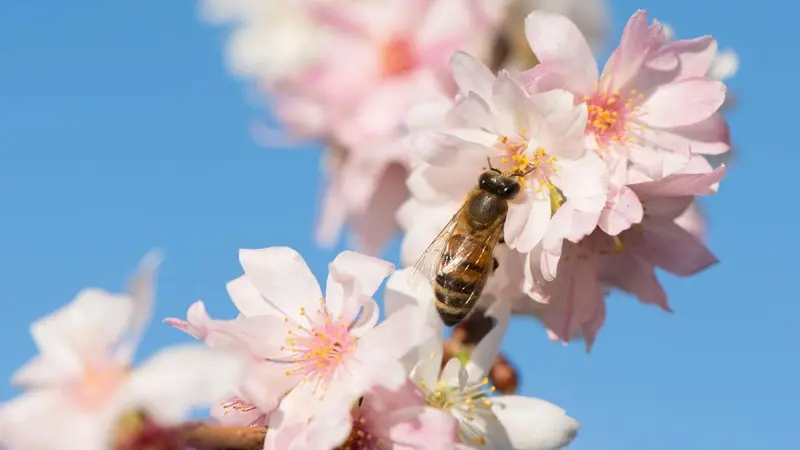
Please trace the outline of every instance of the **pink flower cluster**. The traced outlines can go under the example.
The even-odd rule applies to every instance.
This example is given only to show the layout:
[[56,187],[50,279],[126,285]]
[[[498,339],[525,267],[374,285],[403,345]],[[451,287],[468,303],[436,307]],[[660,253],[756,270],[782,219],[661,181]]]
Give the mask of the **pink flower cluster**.
[[[500,304],[490,312],[499,323],[474,352],[468,365],[454,357],[442,371],[443,325],[433,307],[431,286],[411,280],[409,269],[394,273],[393,265],[383,260],[350,251],[342,252],[330,265],[324,294],[300,255],[290,248],[277,247],[239,252],[244,275],[228,283],[228,293],[241,314],[233,320],[210,319],[202,301],[190,306],[187,320],[169,319],[165,322],[201,340],[214,349],[231,351],[251,362],[242,383],[212,410],[212,416],[225,425],[267,425],[269,429],[264,449],[306,448],[311,449],[355,448],[374,449],[465,449],[495,444],[524,449],[549,449],[563,446],[574,438],[578,423],[553,404],[537,399],[515,396],[486,397],[490,390],[486,378],[508,324],[509,310]],[[379,309],[373,296],[385,278],[391,274],[385,295],[386,319],[378,323]]]
[[[698,197],[716,193],[727,167],[712,161],[730,150],[729,128],[719,111],[726,99],[725,79],[736,63],[722,59],[711,36],[676,41],[664,26],[639,10],[629,19],[616,49],[601,69],[583,32],[572,18],[541,7],[575,12],[583,2],[538,0],[369,0],[354,2],[323,0],[206,0],[204,13],[215,20],[241,22],[231,44],[231,65],[242,74],[256,77],[276,105],[275,114],[295,135],[326,140],[333,155],[317,238],[332,243],[346,223],[352,226],[361,252],[343,251],[329,264],[324,289],[296,250],[282,246],[238,251],[243,274],[226,285],[238,315],[231,319],[212,318],[201,300],[189,306],[185,319],[169,318],[164,322],[203,343],[165,348],[134,369],[134,355],[153,310],[157,256],[146,257],[124,295],[93,288],[81,291],[71,303],[30,325],[38,354],[15,373],[11,381],[25,392],[0,405],[0,446],[9,450],[129,450],[141,448],[183,448],[190,409],[210,405],[213,426],[268,427],[263,449],[556,450],[573,442],[580,425],[561,408],[540,398],[496,394],[488,379],[513,313],[532,314],[542,321],[551,339],[565,342],[581,336],[590,350],[606,318],[605,297],[611,289],[633,294],[642,302],[671,312],[666,292],[656,276],[656,267],[681,277],[692,276],[718,262],[704,244],[704,221],[697,206]],[[478,343],[445,361],[445,326],[437,312],[432,282],[412,267],[454,216],[485,170],[495,169],[519,182],[520,194],[510,201],[494,255],[497,264],[472,314],[493,324]],[[521,58],[496,71],[485,63],[498,34],[512,40],[508,5],[527,5],[523,31],[536,65],[517,70]],[[398,225],[404,230],[400,268],[374,255]],[[385,281],[382,309],[375,298]],[[263,41],[276,42],[272,51],[262,48]]]
[[[330,265],[324,294],[300,255],[288,247],[239,251],[244,274],[226,285],[239,316],[230,320],[211,319],[201,301],[190,306],[187,320],[168,318],[165,322],[203,341],[207,345],[183,345],[163,350],[134,370],[131,366],[134,352],[153,307],[156,260],[147,258],[125,296],[93,288],[82,291],[70,304],[31,325],[31,331],[40,353],[13,376],[13,382],[27,391],[0,406],[0,445],[7,450],[133,450],[143,448],[185,449],[182,424],[192,407],[211,405],[212,425],[269,426],[263,449],[331,450],[340,448],[464,450],[494,448],[549,450],[565,447],[575,437],[580,424],[557,406],[543,400],[515,395],[494,395],[486,379],[508,325],[510,311],[502,302],[487,312],[497,324],[466,359],[454,356],[443,368],[443,325],[433,306],[433,293],[428,283],[412,282],[409,269],[395,272],[392,263],[351,251],[342,252]],[[386,320],[379,321],[380,310],[373,296],[390,273],[384,298]]]
[[456,50],[481,51],[480,46],[490,43],[499,18],[474,5],[479,0],[390,0],[358,2],[333,2],[325,0],[295,1],[293,15],[302,14],[320,36],[314,41],[319,50],[286,70],[262,78],[276,116],[295,136],[323,139],[329,148],[328,180],[323,197],[317,237],[322,244],[333,244],[346,222],[353,228],[356,246],[372,253],[379,252],[384,243],[397,229],[394,213],[407,196],[404,185],[409,166],[409,154],[402,144],[402,117],[410,106],[435,94],[441,89],[455,93],[448,65],[449,56]]
[[408,141],[418,160],[407,184],[413,196],[399,211],[399,219],[406,231],[402,260],[411,266],[454,212],[486,166],[521,174],[522,194],[510,205],[503,231],[507,249],[498,252],[499,268],[486,293],[511,300],[516,311],[534,313],[542,319],[552,338],[566,341],[575,336],[584,336],[590,348],[605,319],[605,292],[611,287],[635,294],[642,302],[670,310],[665,293],[654,274],[656,266],[679,276],[691,276],[717,262],[695,230],[702,227],[702,219],[692,207],[697,197],[714,193],[725,172],[725,166],[713,167],[707,158],[730,150],[728,125],[718,112],[725,99],[725,84],[706,76],[716,53],[716,42],[710,37],[671,41],[657,21],[650,25],[645,10],[634,13],[625,28],[620,42],[601,72],[587,42],[569,17],[534,10],[525,20],[527,39],[540,64],[519,73],[503,71],[495,75],[477,59],[460,51],[451,58],[451,67],[460,92],[454,97],[441,96],[438,100],[415,106],[406,119],[413,132]]

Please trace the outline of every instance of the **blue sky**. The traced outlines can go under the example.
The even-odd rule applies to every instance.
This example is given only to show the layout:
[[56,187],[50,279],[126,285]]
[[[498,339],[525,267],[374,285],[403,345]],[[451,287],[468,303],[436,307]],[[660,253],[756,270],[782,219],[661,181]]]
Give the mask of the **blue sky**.
[[[183,316],[189,303],[203,298],[213,315],[232,316],[224,284],[240,274],[236,249],[284,245],[300,250],[317,275],[324,278],[327,264],[341,248],[318,249],[312,239],[320,179],[290,174],[319,167],[320,149],[270,150],[258,147],[248,135],[248,123],[264,114],[246,99],[244,85],[226,72],[222,55],[223,33],[200,22],[193,1],[45,1],[0,3],[0,331],[0,377],[4,379],[35,352],[27,330],[28,323],[71,299],[84,286],[98,286],[117,291],[148,249],[159,246],[167,254],[160,276],[157,317]],[[761,2],[646,0],[610,0],[616,39],[628,16],[640,7],[673,26],[681,38],[713,33],[724,47],[736,48],[743,65],[729,86],[740,98],[739,108],[729,115],[738,155],[719,194],[704,203],[709,216],[709,245],[723,263],[692,279],[664,278],[675,313],[668,315],[622,295],[609,298],[609,318],[592,354],[587,356],[579,343],[566,347],[548,342],[539,326],[530,320],[515,321],[504,347],[522,372],[522,393],[549,399],[565,408],[584,425],[574,450],[795,449],[796,405],[800,399],[798,356],[800,300],[790,279],[797,274],[793,200],[800,153],[789,144],[798,98],[792,77],[798,70],[794,19],[799,7],[770,0]],[[189,339],[155,320],[142,347],[143,356],[164,345]],[[291,197],[277,188],[291,179],[296,192]],[[16,392],[6,383],[0,383],[0,400]],[[386,257],[396,259],[395,244]]]

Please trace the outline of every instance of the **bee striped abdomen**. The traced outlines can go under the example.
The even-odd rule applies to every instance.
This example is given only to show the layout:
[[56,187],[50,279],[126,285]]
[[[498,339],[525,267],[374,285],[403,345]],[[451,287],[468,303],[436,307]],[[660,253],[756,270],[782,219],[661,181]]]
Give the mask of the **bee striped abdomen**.
[[[449,326],[457,324],[469,314],[484,288],[488,275],[488,267],[493,261],[489,244],[482,237],[466,234],[453,234],[450,239],[442,255],[441,262],[435,277],[435,287],[436,307],[444,323]],[[465,257],[464,255],[472,256],[473,258]],[[469,251],[464,250],[468,247]]]

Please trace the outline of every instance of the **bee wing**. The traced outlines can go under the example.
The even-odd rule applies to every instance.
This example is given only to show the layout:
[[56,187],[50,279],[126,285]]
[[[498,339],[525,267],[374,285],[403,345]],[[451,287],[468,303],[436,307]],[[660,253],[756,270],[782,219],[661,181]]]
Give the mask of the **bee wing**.
[[417,282],[422,277],[426,282],[431,283],[435,275],[439,265],[441,256],[447,245],[450,237],[454,231],[460,217],[464,210],[464,206],[462,205],[422,254],[414,265],[409,279],[412,284]]

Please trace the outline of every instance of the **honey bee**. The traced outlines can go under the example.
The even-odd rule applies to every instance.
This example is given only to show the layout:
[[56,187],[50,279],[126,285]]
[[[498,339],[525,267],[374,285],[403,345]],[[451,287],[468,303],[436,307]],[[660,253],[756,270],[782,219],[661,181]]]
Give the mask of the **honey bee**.
[[504,172],[492,167],[489,161],[489,169],[480,175],[477,185],[468,194],[463,204],[422,255],[414,267],[412,277],[422,273],[432,279],[435,296],[436,310],[445,324],[451,327],[465,319],[473,309],[483,290],[490,275],[499,265],[492,253],[499,242],[503,242],[503,230],[508,210],[508,203],[518,195],[521,189],[520,179],[527,174],[517,170]]

